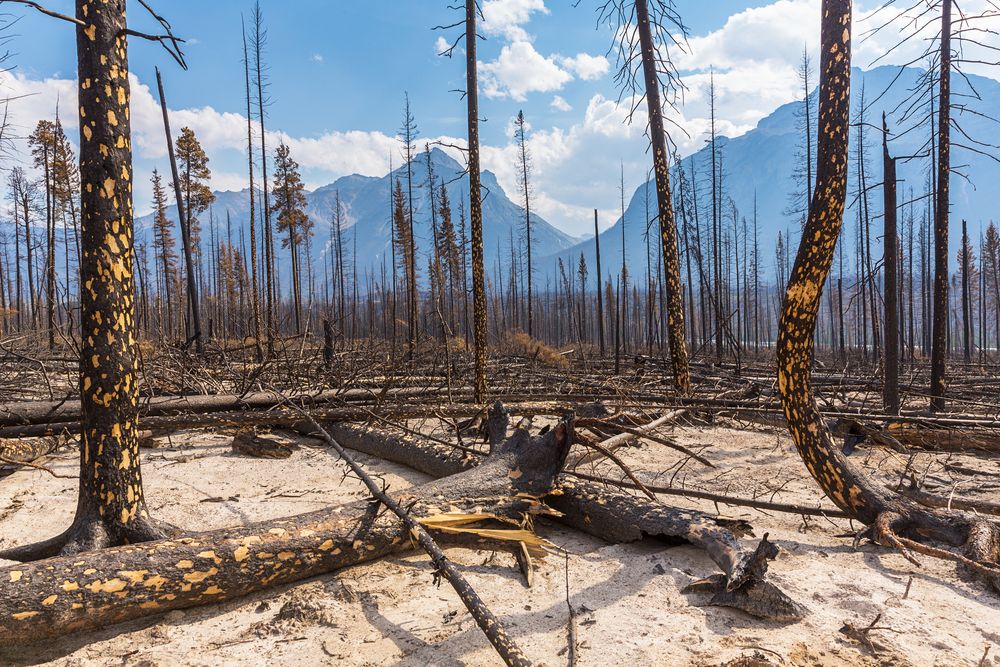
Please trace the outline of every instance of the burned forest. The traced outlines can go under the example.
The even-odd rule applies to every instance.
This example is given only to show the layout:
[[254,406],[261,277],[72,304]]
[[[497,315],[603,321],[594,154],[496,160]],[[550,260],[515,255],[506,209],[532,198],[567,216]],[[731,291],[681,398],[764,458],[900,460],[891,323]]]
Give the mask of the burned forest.
[[587,665],[777,667],[1000,665],[1000,165],[1000,7],[991,0],[777,0],[728,4],[659,0],[276,3],[248,0],[0,0],[0,665]]

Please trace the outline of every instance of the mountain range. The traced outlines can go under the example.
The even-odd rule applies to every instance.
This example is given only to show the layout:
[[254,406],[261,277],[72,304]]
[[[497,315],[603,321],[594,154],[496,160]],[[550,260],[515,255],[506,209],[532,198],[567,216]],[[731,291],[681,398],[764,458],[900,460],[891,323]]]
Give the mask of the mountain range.
[[[903,116],[910,107],[909,95],[923,73],[920,69],[885,66],[866,71],[855,68],[852,73],[852,125],[847,209],[841,238],[847,259],[855,249],[858,220],[857,120],[864,88],[866,115],[866,181],[873,253],[881,258],[882,214],[882,172],[881,119],[884,111],[890,131],[889,151],[897,160],[897,198],[902,208],[898,217],[902,242],[910,201],[925,194],[929,161],[926,154],[928,120],[917,130],[903,132],[915,122]],[[785,104],[761,120],[754,129],[736,138],[719,137],[716,143],[717,159],[722,163],[724,198],[730,197],[751,231],[756,206],[762,280],[772,280],[778,233],[792,240],[790,255],[794,257],[802,215],[788,213],[791,195],[801,189],[793,179],[804,133],[798,115],[803,106],[801,102]],[[952,270],[960,243],[961,219],[966,219],[975,245],[979,233],[1000,211],[1000,191],[992,185],[1000,181],[1000,162],[978,151],[990,152],[988,147],[976,145],[953,129],[950,186],[951,209],[950,253]],[[655,218],[657,207],[654,181],[637,186],[622,217],[599,235],[604,276],[620,273],[624,223],[626,256],[632,273],[646,269],[646,220]],[[952,112],[962,131],[978,142],[994,143],[1000,127],[990,116],[1000,117],[1000,81],[971,75],[953,78],[952,99],[969,107],[972,112]],[[681,160],[680,166],[689,177],[693,168],[698,178],[701,225],[711,216],[711,146],[706,146]],[[582,253],[592,271],[595,264],[595,240],[591,238],[539,262],[552,264],[560,258],[574,268]],[[913,202],[914,234],[918,230],[926,199]],[[731,208],[723,206],[724,223],[732,229]],[[809,96],[814,120],[819,90]],[[658,235],[654,229],[650,240],[654,253]],[[965,149],[958,144],[972,145],[976,150]],[[922,156],[908,161],[905,156]],[[921,119],[919,111],[910,115]],[[1000,149],[992,152],[1000,158]]]
[[[312,250],[313,271],[323,276],[322,267],[332,257],[326,253],[331,244],[332,222],[338,194],[342,205],[342,243],[346,266],[356,257],[359,274],[368,270],[380,272],[384,264],[387,272],[391,270],[391,194],[397,178],[407,192],[407,165],[402,165],[383,177],[350,175],[306,193],[306,212],[314,224]],[[517,242],[524,219],[524,209],[511,201],[490,171],[482,171],[481,176],[483,191],[483,231],[486,265],[490,266],[510,248],[511,239]],[[418,254],[418,272],[426,274],[427,254],[433,246],[430,193],[428,189],[428,154],[422,153],[410,163],[413,187],[414,231]],[[219,234],[226,236],[228,224],[232,226],[234,243],[240,243],[240,233],[248,240],[250,197],[249,188],[241,191],[215,192],[215,200],[211,208],[200,216],[203,240],[209,235],[210,217],[214,217]],[[434,148],[428,153],[437,186],[435,193],[435,209],[438,205],[440,184],[444,181],[453,212],[453,221],[458,234],[460,222],[460,202],[468,202],[468,180],[462,165],[439,148]],[[556,254],[577,244],[580,240],[561,231],[537,215],[532,214],[532,245],[539,256]],[[149,243],[152,237],[152,214],[136,219],[136,237]],[[279,278],[283,281],[287,273],[286,262],[279,262]],[[171,206],[167,211],[176,221],[176,209]],[[260,195],[258,191],[257,212],[259,229]],[[466,228],[469,213],[465,204]]]
[[[802,215],[789,213],[790,196],[799,189],[794,178],[803,139],[800,102],[781,106],[760,121],[755,128],[736,138],[717,137],[716,151],[723,170],[725,224],[732,226],[730,199],[751,230],[754,206],[756,210],[763,280],[772,275],[775,242],[780,232],[796,243]],[[916,120],[901,121],[908,107],[907,100],[923,73],[919,69],[885,66],[866,71],[854,69],[852,84],[852,119],[856,119],[865,90],[868,206],[872,222],[873,252],[880,254],[877,238],[881,236],[881,135],[876,131],[884,111],[890,128],[890,153],[901,157],[898,164],[899,201],[909,201],[910,189],[919,198],[927,189],[926,126],[904,133]],[[406,164],[381,177],[351,175],[306,193],[306,211],[315,224],[311,258],[315,273],[322,275],[337,194],[344,208],[344,245],[346,257],[357,257],[358,272],[391,270],[390,196],[397,177],[406,189]],[[967,219],[974,234],[1000,209],[1000,190],[990,185],[1000,181],[1000,163],[989,156],[960,146],[963,142],[988,153],[988,148],[972,144],[956,131],[953,139],[951,180],[952,230],[960,229],[961,219]],[[626,257],[633,273],[645,266],[647,220],[656,219],[655,185],[651,182],[637,186],[622,216],[600,234],[603,273],[613,276],[621,270],[623,237]],[[511,243],[520,243],[525,211],[500,186],[493,172],[483,171],[484,262],[490,275],[498,265],[506,274]],[[970,75],[953,81],[953,95],[977,113],[954,112],[962,133],[988,144],[999,128],[991,116],[1000,116],[1000,81]],[[538,282],[554,274],[559,258],[573,271],[582,254],[594,272],[595,239],[568,235],[533,213],[532,242]],[[432,234],[427,184],[428,156],[421,152],[412,162],[414,222],[418,252],[423,249],[418,269],[425,273]],[[437,182],[445,181],[457,229],[459,222],[459,202],[468,202],[468,181],[461,164],[436,147],[428,154]],[[224,235],[228,215],[236,242],[249,225],[249,189],[217,193],[211,214]],[[697,175],[702,221],[710,214],[710,145],[681,159],[680,169]],[[843,237],[848,253],[854,250],[857,224],[857,134],[852,132],[849,198]],[[151,214],[135,221],[139,241],[151,240]],[[914,204],[914,216],[923,216],[924,199]],[[809,97],[814,116],[819,91]],[[951,245],[958,249],[957,233],[953,231]],[[204,228],[210,214],[201,215]]]

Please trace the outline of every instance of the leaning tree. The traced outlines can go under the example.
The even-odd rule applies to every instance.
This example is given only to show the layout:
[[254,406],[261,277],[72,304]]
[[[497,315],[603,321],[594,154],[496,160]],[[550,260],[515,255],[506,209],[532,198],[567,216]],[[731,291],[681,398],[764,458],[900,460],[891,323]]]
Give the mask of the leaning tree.
[[[688,352],[684,334],[684,295],[681,285],[681,263],[677,245],[677,225],[670,188],[670,169],[666,130],[664,126],[663,105],[676,95],[681,84],[670,55],[670,47],[679,48],[686,30],[672,0],[607,0],[599,10],[599,20],[608,23],[614,32],[618,69],[615,79],[620,89],[619,104],[626,95],[631,97],[630,119],[645,98],[649,122],[648,129],[650,145],[653,151],[653,170],[656,180],[656,193],[666,290],[667,335],[670,342],[670,358],[674,376],[674,388],[683,395],[691,391],[691,372],[688,366]],[[642,84],[639,80],[639,63],[642,67]]]
[[127,30],[124,0],[76,0],[76,18],[45,10],[47,14],[76,24],[77,38],[80,132],[80,170],[82,225],[80,269],[81,299],[80,391],[82,410],[80,482],[76,515],[69,529],[48,541],[0,552],[0,559],[27,560],[164,537],[164,527],[152,520],[146,508],[140,471],[138,440],[138,361],[135,310],[131,145],[127,45],[128,34],[163,42],[183,65],[175,40],[169,35],[162,38]]
[[900,550],[911,561],[913,551],[961,563],[986,578],[1000,591],[1000,524],[990,522],[975,514],[941,509],[929,509],[884,486],[848,458],[834,442],[831,433],[823,419],[810,386],[815,331],[824,285],[831,268],[842,223],[846,192],[849,133],[851,28],[851,0],[822,0],[820,89],[816,181],[805,228],[787,287],[780,321],[776,351],[778,386],[785,417],[794,442],[807,467],[829,498],[839,507],[867,526],[858,537],[867,537],[881,545]]
[[[669,157],[662,102],[668,101],[678,92],[680,84],[670,53],[670,46],[679,47],[686,30],[672,0],[607,0],[599,10],[600,20],[611,25],[615,36],[618,71],[615,78],[620,88],[619,103],[628,94],[633,101],[629,117],[636,111],[645,96],[648,115],[648,133],[652,149],[665,280],[667,327],[675,389],[682,394],[690,392],[690,376],[688,352],[685,337],[684,309],[675,215],[672,200],[669,175]],[[640,85],[638,66],[641,62],[642,80]]]

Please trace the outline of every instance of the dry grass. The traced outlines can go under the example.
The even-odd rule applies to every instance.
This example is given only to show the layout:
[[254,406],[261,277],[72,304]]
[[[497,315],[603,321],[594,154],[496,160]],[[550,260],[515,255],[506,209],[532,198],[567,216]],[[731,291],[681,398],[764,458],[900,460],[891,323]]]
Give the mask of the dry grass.
[[467,340],[462,336],[455,335],[448,339],[448,346],[451,351],[457,353],[470,353],[472,349]]
[[570,367],[570,361],[556,349],[520,331],[515,331],[505,341],[503,347],[505,352],[522,357],[527,357],[546,365],[566,369]]

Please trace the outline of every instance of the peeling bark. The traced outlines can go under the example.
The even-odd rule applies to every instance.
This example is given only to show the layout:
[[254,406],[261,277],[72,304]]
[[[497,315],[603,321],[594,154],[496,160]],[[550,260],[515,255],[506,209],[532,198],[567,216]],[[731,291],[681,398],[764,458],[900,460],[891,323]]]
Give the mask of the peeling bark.
[[7,464],[30,463],[39,458],[57,450],[62,443],[61,439],[53,437],[42,437],[23,440],[0,440],[0,463]]

